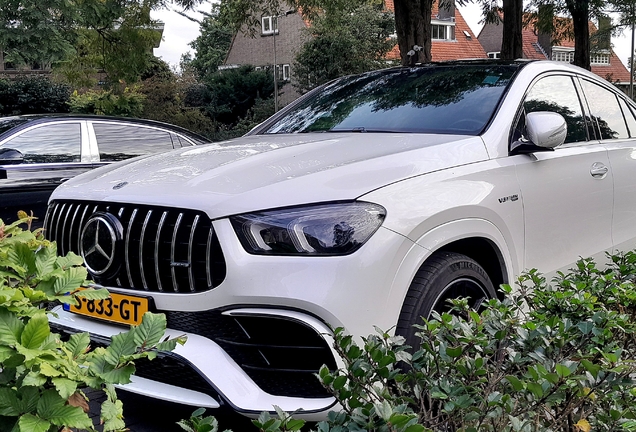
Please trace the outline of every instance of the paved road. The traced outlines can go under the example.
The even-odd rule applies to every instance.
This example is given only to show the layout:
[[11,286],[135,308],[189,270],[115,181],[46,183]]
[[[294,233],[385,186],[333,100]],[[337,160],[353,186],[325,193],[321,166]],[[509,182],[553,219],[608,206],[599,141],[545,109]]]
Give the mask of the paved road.
[[[192,407],[168,403],[122,391],[117,392],[124,405],[124,421],[131,432],[184,432],[175,422],[183,419],[187,419],[196,408]],[[241,416],[224,414],[216,416],[219,421],[219,431],[230,429],[236,432],[256,432],[256,429],[249,420]],[[90,415],[99,431],[99,415],[101,403],[105,398],[104,392],[91,391],[86,393],[90,400]]]

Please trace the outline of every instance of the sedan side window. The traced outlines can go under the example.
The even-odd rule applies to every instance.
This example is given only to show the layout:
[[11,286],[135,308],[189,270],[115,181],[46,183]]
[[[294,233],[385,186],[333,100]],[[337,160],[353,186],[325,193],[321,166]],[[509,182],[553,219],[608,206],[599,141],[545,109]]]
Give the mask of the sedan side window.
[[[587,141],[587,132],[585,119],[583,114],[579,97],[571,77],[567,76],[548,76],[537,81],[530,90],[526,97],[523,104],[524,114],[540,111],[546,111],[558,113],[564,117],[567,125],[567,135],[564,143],[584,142]],[[517,128],[521,134],[525,125],[525,115],[521,117]]]
[[36,127],[27,131],[5,142],[2,147],[15,149],[21,152],[24,157],[24,163],[34,164],[35,163],[53,163],[80,162],[81,158],[81,127],[80,123],[60,123]]
[[628,126],[630,137],[635,138],[636,136],[636,120],[634,116],[633,111],[629,108],[627,104],[623,99],[619,98],[619,102]]
[[110,162],[124,160],[133,157],[163,152],[174,149],[173,141],[169,132],[153,128],[126,124],[120,124],[93,122],[93,127],[100,155],[100,161]]
[[592,113],[592,118],[597,122],[601,135],[601,139],[620,139],[629,137],[626,124],[615,94],[608,90],[600,86],[586,80],[582,80],[582,86]]

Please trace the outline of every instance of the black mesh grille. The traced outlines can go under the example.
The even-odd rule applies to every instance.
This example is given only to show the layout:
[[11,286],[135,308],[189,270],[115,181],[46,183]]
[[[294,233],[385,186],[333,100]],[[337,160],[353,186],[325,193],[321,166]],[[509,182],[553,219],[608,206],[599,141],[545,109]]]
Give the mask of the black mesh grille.
[[304,323],[287,318],[268,316],[228,316],[216,311],[194,312],[181,312],[167,311],[168,328],[199,334],[218,343],[259,387],[273,395],[313,398],[329,397],[329,395],[314,374],[318,373],[321,366],[326,365],[333,370],[336,366],[332,353],[325,339]]
[[97,212],[108,213],[116,217],[122,225],[123,231],[117,258],[121,264],[114,274],[102,275],[90,274],[91,278],[102,285],[124,287],[140,290],[179,293],[202,292],[216,287],[224,280],[226,273],[225,261],[210,219],[204,214],[196,211],[116,203],[66,202],[54,201],[49,207],[44,225],[46,238],[57,241],[59,254],[64,255],[70,251],[80,255],[80,234],[87,221]]
[[[270,394],[280,396],[311,398],[323,398],[331,396],[322,386],[315,375],[323,364],[334,370],[336,365],[333,355],[326,341],[312,329],[301,322],[280,317],[264,316],[227,316],[218,311],[192,312],[181,312],[167,311],[167,328],[201,335],[215,341],[246,373],[262,390]],[[188,363],[177,355],[163,355],[153,361],[145,360],[137,361],[135,375],[168,384],[205,393],[215,397],[217,393],[204,377]],[[66,332],[71,331],[56,326],[56,330]]]

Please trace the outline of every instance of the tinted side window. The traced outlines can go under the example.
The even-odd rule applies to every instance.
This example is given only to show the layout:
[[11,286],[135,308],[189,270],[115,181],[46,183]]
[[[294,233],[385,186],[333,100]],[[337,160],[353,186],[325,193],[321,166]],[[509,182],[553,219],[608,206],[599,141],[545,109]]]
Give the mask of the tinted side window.
[[539,111],[547,111],[559,113],[564,117],[567,125],[567,135],[564,143],[569,143],[587,141],[587,134],[586,125],[577,91],[571,78],[567,76],[550,76],[541,79],[533,85],[524,102],[523,106],[526,114]]
[[3,144],[3,148],[12,148],[21,152],[24,156],[24,163],[45,163],[78,162],[81,160],[80,154],[81,150],[81,128],[80,123],[61,123],[57,124],[46,125],[29,130],[11,139]]
[[592,114],[592,118],[597,122],[600,130],[602,139],[615,139],[626,138],[629,136],[625,122],[615,94],[608,90],[602,87],[582,79],[582,85]]
[[109,123],[104,123],[94,122],[93,126],[100,154],[100,161],[118,161],[137,156],[163,152],[174,149],[170,133],[152,128],[133,125]]
[[623,99],[619,98],[619,102],[621,106],[622,111],[627,123],[628,128],[630,135],[632,138],[636,137],[636,120],[633,113],[627,105]]

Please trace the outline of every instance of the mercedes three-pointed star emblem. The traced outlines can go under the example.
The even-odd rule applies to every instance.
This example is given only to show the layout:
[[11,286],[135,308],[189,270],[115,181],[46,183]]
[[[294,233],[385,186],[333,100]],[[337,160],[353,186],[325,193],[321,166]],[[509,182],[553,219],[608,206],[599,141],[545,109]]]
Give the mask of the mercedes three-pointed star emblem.
[[86,266],[91,275],[99,277],[107,277],[117,271],[119,267],[117,257],[118,242],[122,239],[123,231],[121,224],[113,214],[98,212],[93,215],[86,223],[81,233],[80,248],[80,252],[84,260]]

